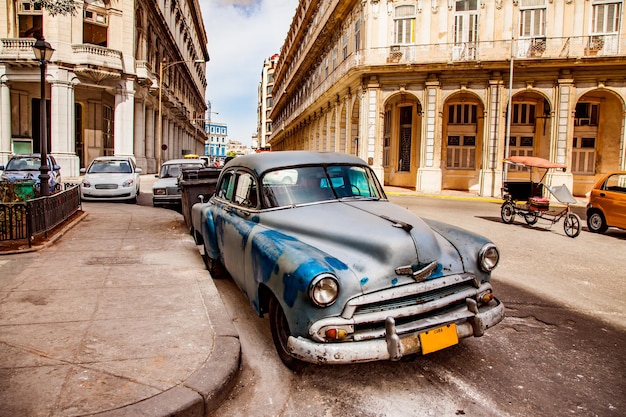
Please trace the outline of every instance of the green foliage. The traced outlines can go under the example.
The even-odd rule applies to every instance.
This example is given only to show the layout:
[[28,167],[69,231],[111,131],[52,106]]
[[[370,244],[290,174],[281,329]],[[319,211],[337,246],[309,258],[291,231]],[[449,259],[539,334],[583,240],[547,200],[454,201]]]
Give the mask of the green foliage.
[[227,157],[233,157],[233,158],[237,156],[237,153],[234,151],[228,151],[226,154]]
[[34,0],[33,3],[35,5],[40,5],[42,9],[45,9],[51,16],[62,15],[75,15],[77,12],[77,6],[81,3],[77,0]]

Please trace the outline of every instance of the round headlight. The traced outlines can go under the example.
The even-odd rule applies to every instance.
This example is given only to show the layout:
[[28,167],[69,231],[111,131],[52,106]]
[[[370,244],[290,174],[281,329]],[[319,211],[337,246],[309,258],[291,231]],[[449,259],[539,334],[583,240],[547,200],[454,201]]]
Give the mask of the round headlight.
[[482,247],[479,253],[479,264],[481,269],[485,272],[491,272],[497,265],[499,261],[499,252],[497,248],[494,244],[490,243]]
[[337,298],[339,291],[338,283],[335,277],[329,274],[321,274],[312,281],[309,288],[309,296],[314,303],[319,306],[324,307],[332,305]]

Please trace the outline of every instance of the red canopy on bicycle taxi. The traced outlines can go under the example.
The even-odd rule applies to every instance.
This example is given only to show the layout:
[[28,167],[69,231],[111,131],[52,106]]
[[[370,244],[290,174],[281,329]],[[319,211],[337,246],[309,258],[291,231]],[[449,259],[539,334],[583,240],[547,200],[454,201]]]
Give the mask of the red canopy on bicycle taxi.
[[505,163],[506,162],[516,165],[541,168],[545,169],[556,168],[566,169],[568,167],[563,164],[555,163],[543,158],[530,156],[511,156],[505,159]]

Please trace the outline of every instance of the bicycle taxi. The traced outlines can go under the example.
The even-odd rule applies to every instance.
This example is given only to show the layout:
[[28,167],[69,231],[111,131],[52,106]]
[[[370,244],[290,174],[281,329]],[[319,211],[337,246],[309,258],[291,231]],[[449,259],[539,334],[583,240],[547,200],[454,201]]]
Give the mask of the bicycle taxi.
[[[543,158],[524,156],[511,156],[503,161],[513,166],[528,168],[530,176],[530,181],[504,181],[503,196],[504,201],[501,207],[501,220],[508,224],[513,224],[516,215],[522,216],[528,225],[534,225],[540,218],[550,222],[548,228],[564,218],[564,230],[566,235],[573,238],[580,234],[581,226],[581,218],[570,210],[570,205],[577,202],[566,185],[550,186],[543,182],[549,169],[566,169],[565,165],[552,162]],[[544,189],[563,205],[556,208],[550,206],[550,200],[544,197]],[[539,182],[533,182],[533,173],[534,169],[545,170]]]

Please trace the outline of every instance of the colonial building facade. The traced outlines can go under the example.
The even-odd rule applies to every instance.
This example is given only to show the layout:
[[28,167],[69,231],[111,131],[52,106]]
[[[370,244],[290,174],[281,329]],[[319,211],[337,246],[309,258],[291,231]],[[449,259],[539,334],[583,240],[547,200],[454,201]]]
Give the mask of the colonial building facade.
[[269,150],[269,141],[272,131],[272,124],[270,116],[273,105],[273,100],[272,91],[274,84],[274,72],[279,58],[279,54],[275,54],[265,60],[261,74],[261,81],[259,84],[258,98],[257,115],[258,124],[256,137],[258,142],[255,147],[257,150]]
[[51,15],[28,0],[8,0],[0,4],[0,165],[17,149],[38,152],[43,129],[39,126],[40,68],[32,49],[35,39],[43,35],[55,50],[47,67],[46,88],[49,130],[48,149],[61,164],[63,177],[77,176],[80,168],[88,165],[93,158],[103,155],[133,155],[144,172],[157,172],[157,162],[179,157],[185,153],[203,153],[207,132],[193,121],[202,118],[206,109],[204,96],[206,88],[205,65],[209,58],[206,35],[198,0],[83,0],[74,15]]
[[298,149],[343,151],[363,157],[386,183],[434,193],[443,189],[471,190],[486,196],[500,196],[503,179],[528,178],[528,173],[513,167],[505,171],[503,159],[510,155],[533,155],[568,165],[568,171],[551,173],[546,180],[553,185],[567,184],[575,195],[584,195],[603,172],[626,168],[626,39],[623,0],[300,0],[274,74],[271,150]]

